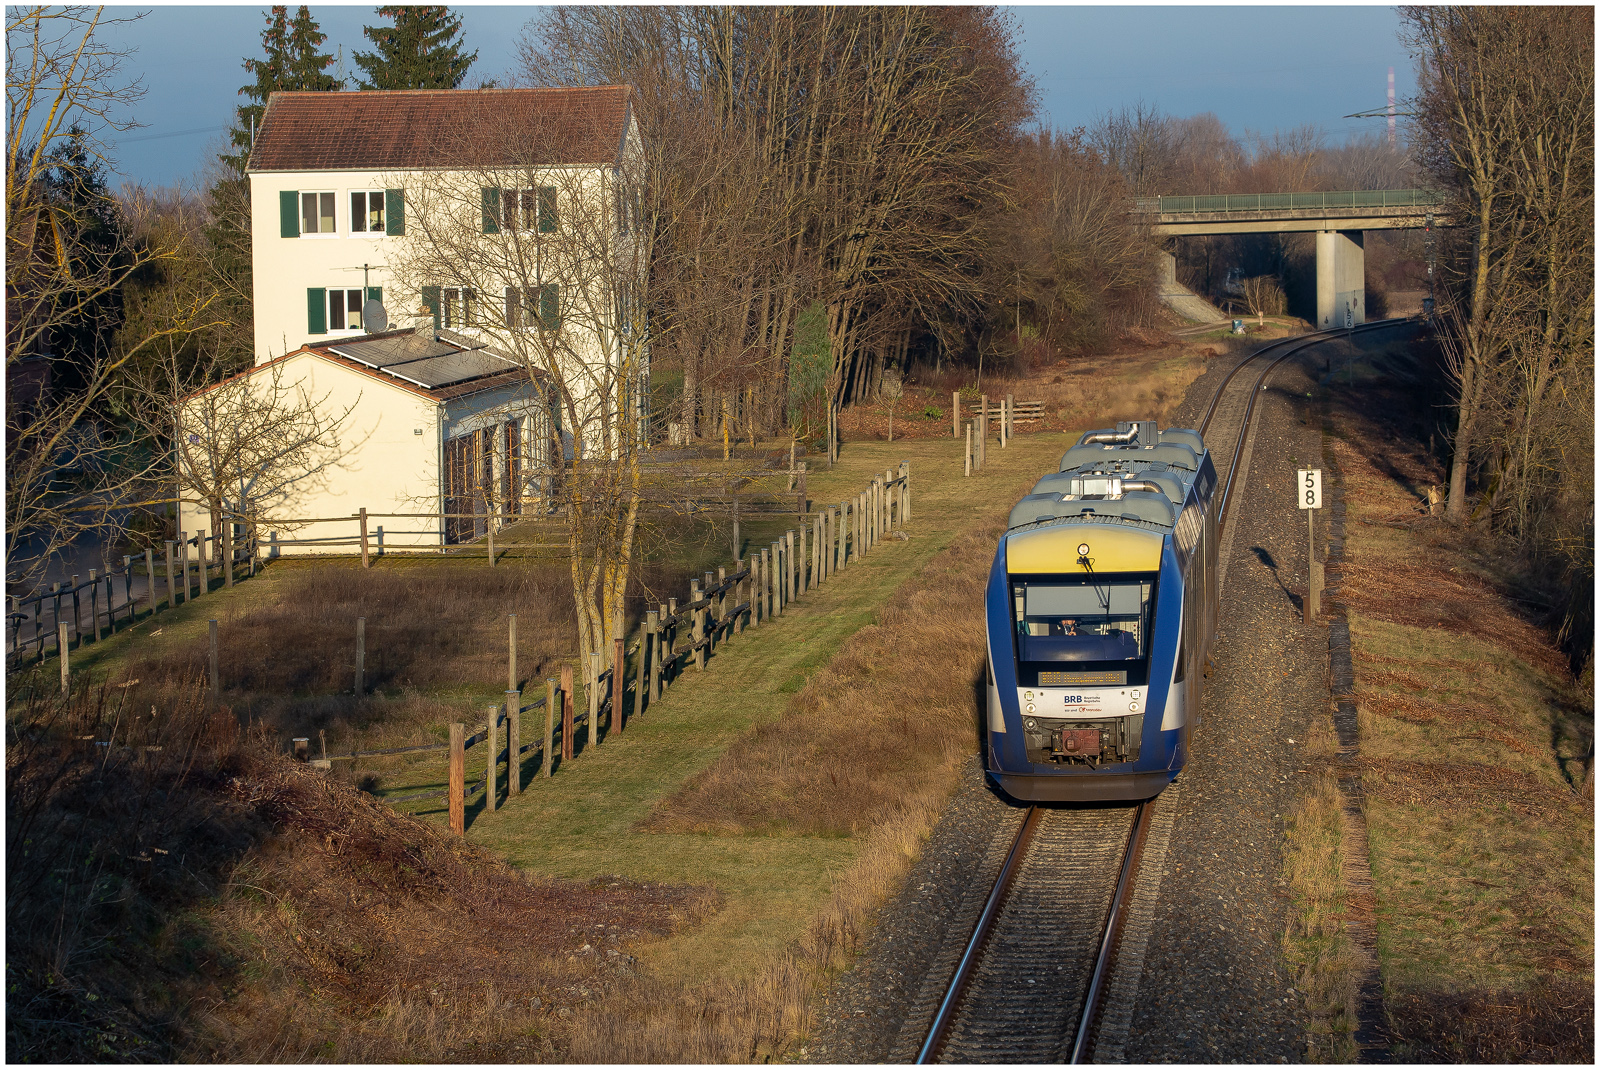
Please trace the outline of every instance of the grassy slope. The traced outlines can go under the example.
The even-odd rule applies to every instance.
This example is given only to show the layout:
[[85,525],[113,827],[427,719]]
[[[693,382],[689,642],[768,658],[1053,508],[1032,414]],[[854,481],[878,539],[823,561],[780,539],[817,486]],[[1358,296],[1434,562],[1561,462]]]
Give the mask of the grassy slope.
[[[1592,706],[1575,688],[1551,637],[1520,616],[1499,577],[1441,520],[1426,517],[1426,489],[1443,475],[1410,441],[1414,415],[1403,385],[1364,368],[1353,386],[1339,388],[1335,425],[1347,507],[1345,600],[1350,621],[1381,973],[1398,1055],[1423,1061],[1564,1060],[1593,1041],[1557,1024],[1574,1016],[1559,1006],[1590,991],[1593,981],[1593,808],[1576,791],[1592,736]],[[1334,971],[1349,964],[1331,930],[1305,949]],[[1308,831],[1338,820],[1334,803],[1313,799],[1301,819]],[[1332,756],[1332,730],[1323,725],[1320,750]]]

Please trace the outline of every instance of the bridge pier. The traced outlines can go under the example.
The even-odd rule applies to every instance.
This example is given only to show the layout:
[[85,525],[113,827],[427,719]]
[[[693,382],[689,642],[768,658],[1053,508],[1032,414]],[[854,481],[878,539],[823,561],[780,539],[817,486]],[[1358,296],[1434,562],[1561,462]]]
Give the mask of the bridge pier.
[[1364,230],[1322,230],[1315,234],[1316,325],[1319,329],[1338,328],[1365,323],[1364,264]]

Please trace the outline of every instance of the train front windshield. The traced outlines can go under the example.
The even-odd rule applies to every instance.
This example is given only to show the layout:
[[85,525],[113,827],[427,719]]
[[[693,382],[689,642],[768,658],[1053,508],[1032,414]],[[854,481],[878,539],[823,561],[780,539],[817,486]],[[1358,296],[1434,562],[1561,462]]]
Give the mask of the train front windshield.
[[1121,573],[1101,576],[1058,576],[1011,580],[1020,683],[1042,685],[1071,682],[1083,673],[1103,674],[1106,683],[1146,683],[1155,599],[1155,573]]

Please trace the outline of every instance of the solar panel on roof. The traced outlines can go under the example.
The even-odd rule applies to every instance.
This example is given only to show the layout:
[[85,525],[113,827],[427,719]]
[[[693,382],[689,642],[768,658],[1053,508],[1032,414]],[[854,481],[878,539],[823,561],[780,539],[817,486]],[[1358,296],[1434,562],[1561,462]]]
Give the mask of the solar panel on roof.
[[470,350],[422,335],[407,335],[353,342],[329,347],[330,352],[429,389],[447,386],[517,369],[518,364],[503,357],[481,350]]

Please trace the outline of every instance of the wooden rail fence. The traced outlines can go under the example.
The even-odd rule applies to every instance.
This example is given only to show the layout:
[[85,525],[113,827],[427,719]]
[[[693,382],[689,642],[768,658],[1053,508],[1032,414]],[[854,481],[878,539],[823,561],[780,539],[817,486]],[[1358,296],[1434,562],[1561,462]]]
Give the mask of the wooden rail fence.
[[[451,830],[464,835],[466,800],[483,791],[486,811],[498,810],[501,784],[509,797],[522,793],[522,766],[527,757],[538,758],[538,776],[552,777],[559,763],[574,759],[579,728],[586,728],[588,748],[601,745],[600,724],[606,723],[606,737],[625,732],[631,690],[631,720],[639,717],[678,681],[691,663],[700,672],[727,638],[782,616],[791,602],[861,560],[911,517],[910,465],[902,461],[898,473],[889,469],[852,499],[808,513],[809,520],[762,549],[690,581],[686,599],[671,598],[647,610],[632,646],[617,638],[607,656],[594,652],[584,669],[587,712],[578,712],[570,666],[559,679],[546,679],[546,695],[525,704],[516,671],[516,617],[508,618],[508,685],[504,702],[488,708],[483,724],[468,735],[464,722],[450,724],[450,742],[327,755],[324,742],[322,763],[443,750],[450,754],[447,787],[384,797],[391,802],[444,798],[449,804]],[[465,752],[478,745],[489,746],[484,776],[470,785],[465,782]],[[522,714],[545,710],[543,734],[524,744]],[[296,755],[309,761],[309,738],[295,739]],[[632,687],[628,679],[628,660],[634,654]],[[358,645],[357,683],[363,666]],[[498,735],[502,724],[506,729],[504,744]]]

